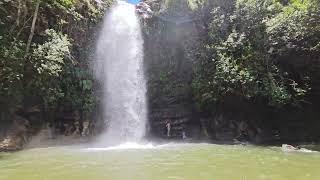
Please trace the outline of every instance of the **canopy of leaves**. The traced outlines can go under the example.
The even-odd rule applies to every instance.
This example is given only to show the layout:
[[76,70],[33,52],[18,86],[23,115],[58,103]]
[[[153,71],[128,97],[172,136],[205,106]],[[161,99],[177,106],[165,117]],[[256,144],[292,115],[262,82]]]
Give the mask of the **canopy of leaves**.
[[320,10],[319,1],[313,0],[291,0],[287,4],[283,4],[279,1],[275,0],[237,0],[232,8],[213,7],[211,11],[211,22],[208,26],[208,39],[205,43],[205,50],[201,58],[202,60],[196,73],[196,77],[193,83],[194,93],[196,100],[205,108],[209,104],[219,101],[223,101],[225,97],[232,95],[239,96],[251,101],[258,99],[262,99],[272,106],[279,107],[288,104],[298,105],[303,101],[304,97],[309,90],[309,79],[307,75],[302,72],[299,76],[294,76],[283,68],[278,60],[293,53],[301,55],[314,56],[319,56],[320,20]]
[[[94,30],[97,23],[101,20],[105,9],[111,6],[113,0],[59,0],[55,1],[49,0],[0,0],[0,103],[0,107],[7,109],[21,105],[27,105],[26,99],[32,99],[45,108],[54,110],[59,106],[67,106],[74,110],[78,110],[91,111],[95,103],[93,93],[93,80],[88,67],[88,61],[85,59],[89,56],[87,47],[94,39]],[[32,40],[30,51],[26,52],[28,37]],[[30,33],[32,26],[32,22],[34,18],[36,19],[34,33]],[[36,5],[39,1],[39,10],[35,16]]]

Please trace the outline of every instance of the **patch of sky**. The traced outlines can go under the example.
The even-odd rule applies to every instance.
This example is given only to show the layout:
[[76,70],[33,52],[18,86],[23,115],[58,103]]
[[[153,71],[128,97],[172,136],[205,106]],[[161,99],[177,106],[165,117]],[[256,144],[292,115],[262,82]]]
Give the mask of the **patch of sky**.
[[141,1],[139,0],[127,0],[128,3],[135,4],[135,5],[139,3]]

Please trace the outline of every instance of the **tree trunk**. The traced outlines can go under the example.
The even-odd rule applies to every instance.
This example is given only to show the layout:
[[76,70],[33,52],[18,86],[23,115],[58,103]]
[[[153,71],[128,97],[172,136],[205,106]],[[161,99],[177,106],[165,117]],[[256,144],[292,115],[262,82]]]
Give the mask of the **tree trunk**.
[[38,15],[39,7],[41,0],[37,0],[35,9],[32,22],[31,28],[29,36],[27,43],[26,48],[24,59],[24,69],[23,82],[23,86],[25,90],[24,93],[23,103],[24,109],[28,106],[28,90],[27,92],[28,86],[28,54],[30,50],[31,43],[34,35],[35,27]]
[[38,14],[40,2],[42,0],[37,0],[37,2],[33,17],[33,19],[30,33],[27,43],[26,49],[26,53],[25,56],[27,56],[29,52],[31,44],[34,34],[35,26]]
[[20,24],[21,8],[21,0],[18,0],[18,8],[17,15],[16,24],[18,28]]

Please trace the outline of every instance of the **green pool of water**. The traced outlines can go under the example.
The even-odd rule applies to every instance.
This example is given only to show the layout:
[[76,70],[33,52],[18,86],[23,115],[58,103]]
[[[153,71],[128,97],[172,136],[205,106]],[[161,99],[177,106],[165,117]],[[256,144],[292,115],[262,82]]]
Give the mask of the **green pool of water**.
[[153,147],[148,147],[140,149],[89,149],[78,147],[64,147],[33,149],[23,151],[16,153],[0,153],[0,179],[3,180],[163,180],[167,179],[198,180],[263,180],[267,179],[274,180],[320,180],[320,153],[314,153],[282,152],[280,148],[272,147],[263,147],[232,145],[188,144],[172,144]]

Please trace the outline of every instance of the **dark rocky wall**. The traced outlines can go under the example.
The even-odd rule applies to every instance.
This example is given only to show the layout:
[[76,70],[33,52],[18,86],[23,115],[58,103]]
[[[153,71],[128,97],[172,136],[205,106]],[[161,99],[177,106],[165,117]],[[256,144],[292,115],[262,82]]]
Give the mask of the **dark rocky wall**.
[[145,63],[147,82],[148,93],[149,115],[151,130],[152,133],[157,136],[165,136],[164,122],[168,119],[172,122],[173,136],[181,136],[182,125],[191,121],[193,108],[190,99],[191,95],[190,86],[192,79],[192,62],[186,56],[184,49],[185,38],[190,35],[189,28],[190,24],[178,25],[155,20],[155,26],[158,31],[157,33],[153,32],[149,35],[145,35]]
[[[177,12],[174,16],[165,10],[163,3],[165,1],[151,1],[145,0],[155,12],[152,17],[142,20],[143,27],[145,55],[145,73],[148,80],[147,86],[148,90],[149,116],[150,128],[149,135],[162,138],[166,138],[166,133],[165,124],[166,120],[170,120],[172,124],[173,138],[181,139],[182,131],[186,131],[188,137],[195,139],[208,139],[226,142],[233,142],[235,139],[243,141],[248,141],[256,143],[281,143],[301,141],[316,141],[320,138],[318,128],[320,124],[318,120],[319,114],[318,110],[319,104],[319,77],[317,69],[318,65],[318,58],[314,58],[310,59],[296,55],[279,60],[288,70],[293,69],[300,73],[311,72],[313,75],[311,79],[312,90],[307,96],[308,103],[304,103],[303,107],[285,107],[278,109],[270,107],[263,99],[257,99],[250,101],[234,96],[227,97],[225,101],[208,108],[205,112],[199,110],[193,99],[192,92],[192,82],[198,61],[197,52],[201,53],[202,43],[206,41],[208,22],[210,22],[210,17],[207,12],[202,13],[186,9],[185,5],[173,8]],[[216,0],[209,3],[216,3],[227,9],[232,1],[222,1]],[[187,17],[192,21],[181,21],[182,17]],[[313,71],[307,66],[314,66]],[[205,7],[202,11],[208,11]],[[170,16],[175,18],[165,18]],[[300,59],[304,59],[303,63]]]
[[[143,30],[144,37],[145,63],[145,72],[147,79],[149,113],[150,135],[158,137],[166,137],[165,123],[167,120],[171,121],[172,129],[172,138],[180,138],[182,135],[182,131],[192,131],[190,128],[193,121],[194,110],[192,101],[191,86],[193,70],[193,58],[190,57],[186,51],[188,48],[192,48],[191,37],[197,36],[197,30],[193,21],[180,21],[179,17],[176,19],[168,19],[165,14],[158,14],[149,19],[145,20]],[[189,17],[188,11],[185,15]]]

